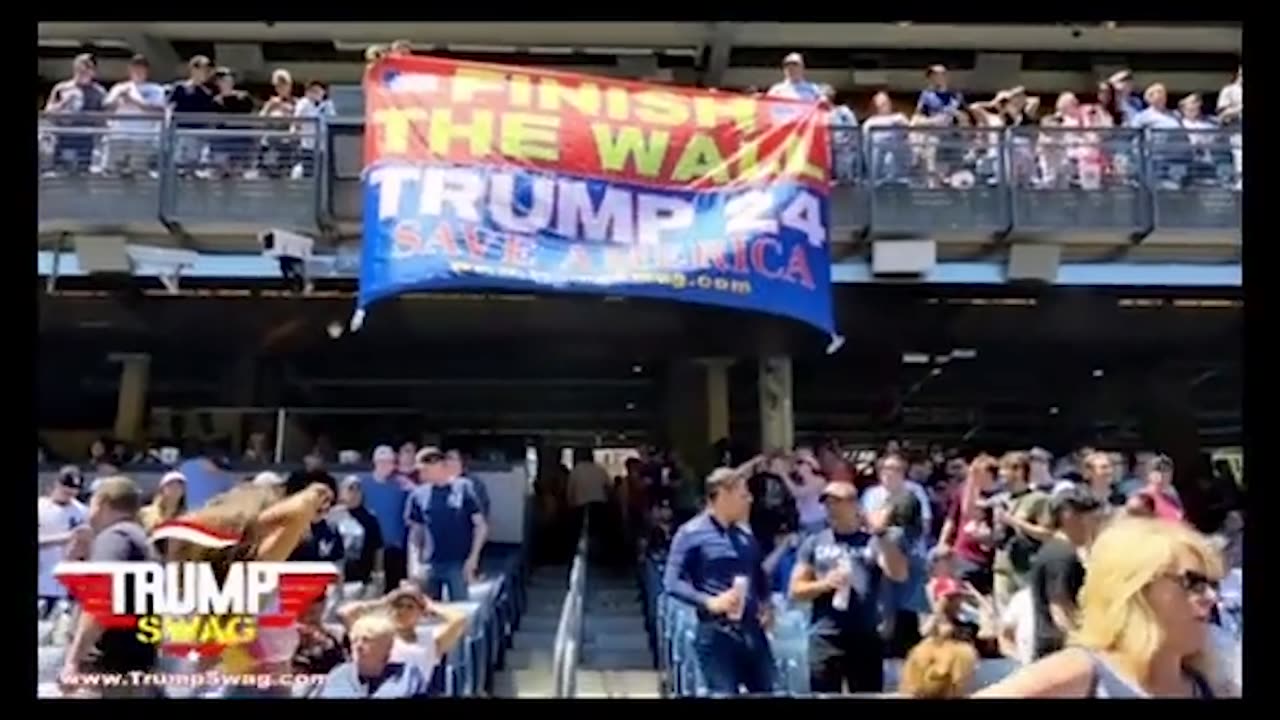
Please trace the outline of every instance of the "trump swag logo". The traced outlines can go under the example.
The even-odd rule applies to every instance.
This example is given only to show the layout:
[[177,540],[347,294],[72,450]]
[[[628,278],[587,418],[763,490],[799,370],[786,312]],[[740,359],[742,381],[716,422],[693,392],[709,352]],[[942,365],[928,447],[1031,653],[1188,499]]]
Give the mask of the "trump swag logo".
[[[321,596],[340,572],[334,564],[319,562],[231,562],[221,581],[209,562],[63,562],[53,572],[89,615],[106,629],[135,629],[139,642],[159,645],[162,653],[177,656],[217,656],[224,648],[253,644],[262,629],[290,627],[307,608]],[[182,521],[172,521],[156,527],[151,539],[177,539],[212,548],[225,548],[235,544],[238,538]]]

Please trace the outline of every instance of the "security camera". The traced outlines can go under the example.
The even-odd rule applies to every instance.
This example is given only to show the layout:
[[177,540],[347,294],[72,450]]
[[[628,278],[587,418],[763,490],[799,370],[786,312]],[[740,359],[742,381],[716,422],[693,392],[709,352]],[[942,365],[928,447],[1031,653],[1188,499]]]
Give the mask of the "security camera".
[[257,233],[262,254],[267,257],[275,258],[279,264],[281,274],[292,291],[302,293],[309,292],[310,284],[307,276],[306,263],[311,258],[314,242],[310,237],[282,229],[274,228]]
[[314,245],[314,239],[301,234],[285,230],[274,228],[257,233],[263,255],[276,258],[285,257],[297,259],[305,261],[311,258]]

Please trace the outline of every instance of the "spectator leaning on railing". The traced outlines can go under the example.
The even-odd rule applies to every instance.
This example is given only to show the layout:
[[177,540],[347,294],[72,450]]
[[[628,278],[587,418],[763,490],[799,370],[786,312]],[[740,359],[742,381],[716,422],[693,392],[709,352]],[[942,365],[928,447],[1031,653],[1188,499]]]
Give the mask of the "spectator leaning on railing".
[[[250,171],[257,162],[253,139],[242,123],[225,122],[219,124],[221,129],[240,129],[236,137],[216,137],[209,143],[213,164],[224,177]],[[254,105],[252,98],[245,92],[236,88],[234,71],[226,67],[219,67],[213,72],[217,94],[213,99],[214,109],[218,114],[248,116],[252,114]],[[262,437],[264,445],[258,452],[258,461],[266,461],[265,436]]]
[[[103,111],[106,91],[95,79],[97,67],[96,59],[88,53],[76,56],[72,63],[72,77],[54,86],[45,109],[47,113],[72,115],[82,113],[94,113]],[[79,173],[88,172],[93,161],[95,138],[90,132],[80,133],[72,130],[57,133],[54,150],[54,169]],[[59,127],[75,128],[96,126],[97,121],[80,118],[58,119],[55,124]]]
[[[217,111],[212,92],[208,84],[213,65],[207,56],[197,55],[188,60],[188,79],[175,85],[170,92],[169,104],[174,114],[178,116],[174,121],[179,128],[203,128],[205,123],[182,120],[180,116],[186,114],[211,114]],[[190,173],[202,166],[205,144],[200,137],[183,134],[177,138],[174,149],[174,161],[180,173]]]
[[299,163],[291,170],[294,177],[310,177],[314,175],[315,165],[317,125],[336,115],[332,101],[328,99],[328,88],[323,82],[313,80],[307,84],[305,94],[294,106],[294,117],[306,118],[310,121],[302,123],[294,129],[301,137],[299,144]]
[[858,145],[857,127],[858,123],[855,113],[845,104],[835,104],[835,89],[829,85],[821,86],[822,97],[832,105],[829,122],[832,129],[832,152],[834,163],[832,174],[837,181],[852,182],[856,169]]
[[[905,177],[906,169],[910,162],[910,148],[907,142],[905,130],[909,124],[908,118],[901,112],[896,111],[888,94],[882,91],[873,95],[871,115],[864,120],[862,127],[871,150],[868,169],[873,179],[890,181]],[[896,131],[889,128],[901,128]]]
[[153,168],[159,148],[160,116],[166,109],[164,88],[148,79],[150,66],[146,56],[135,54],[128,63],[128,79],[114,85],[103,101],[104,108],[112,113],[130,118],[109,121],[111,131],[106,148],[105,167],[111,172],[126,175],[132,175],[150,172],[154,178],[159,176]]

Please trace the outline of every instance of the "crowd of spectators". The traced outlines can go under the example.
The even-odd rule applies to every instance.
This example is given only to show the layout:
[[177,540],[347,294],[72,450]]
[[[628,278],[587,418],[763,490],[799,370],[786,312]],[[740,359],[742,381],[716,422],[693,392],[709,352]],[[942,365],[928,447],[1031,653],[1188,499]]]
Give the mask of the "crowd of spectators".
[[[188,78],[162,86],[150,78],[150,63],[143,54],[134,55],[128,63],[128,77],[107,90],[98,82],[96,58],[84,53],[73,60],[71,77],[53,86],[45,104],[40,146],[43,172],[47,177],[89,173],[106,176],[159,178],[162,121],[172,114],[180,131],[175,143],[173,161],[179,173],[205,179],[237,177],[303,178],[314,175],[318,123],[336,114],[325,83],[310,80],[300,94],[289,71],[277,68],[271,75],[273,94],[263,101],[238,88],[235,70],[217,65],[201,54],[187,61]],[[232,119],[236,116],[259,118],[253,121]]]
[[[783,59],[783,79],[761,94],[823,104],[831,110],[834,180],[848,183],[866,176],[885,182],[936,188],[964,188],[1010,180],[1036,189],[1097,188],[1136,185],[1144,171],[1139,137],[1146,131],[1153,183],[1162,190],[1207,186],[1242,189],[1243,68],[1217,93],[1216,114],[1206,113],[1201,93],[1187,94],[1171,106],[1165,86],[1156,82],[1139,92],[1128,69],[1116,72],[1085,92],[1062,91],[1050,109],[1022,86],[1005,89],[986,100],[973,100],[951,85],[946,67],[934,65],[925,70],[925,83],[910,115],[897,110],[887,92],[875,93],[865,117],[837,99],[834,88],[806,80],[803,55],[792,52]],[[312,80],[300,94],[287,69],[271,73],[272,95],[260,100],[237,88],[235,72],[200,55],[190,59],[188,78],[164,87],[150,80],[148,59],[138,54],[128,64],[128,78],[105,90],[96,77],[96,59],[86,53],[73,60],[72,77],[55,85],[44,108],[53,132],[44,134],[41,145],[46,173],[92,173],[124,176],[157,175],[159,117],[168,114],[258,115],[258,122],[192,120],[176,124],[185,130],[175,147],[177,169],[201,177],[309,177],[314,170],[317,123],[336,114],[324,83]],[[411,43],[400,39],[388,46],[370,46],[365,59],[412,53]],[[1008,144],[1008,169],[1002,161],[1004,129],[1015,130]],[[72,117],[82,113],[107,113],[107,120]]]
[[[1194,518],[1219,530],[1212,537],[1194,529],[1173,482],[1173,463],[1165,456],[1144,452],[1129,466],[1114,461],[1113,454],[1086,448],[1055,462],[1044,449],[967,457],[937,449],[911,454],[896,446],[853,462],[831,447],[764,456],[713,471],[704,482],[705,505],[683,523],[662,495],[652,501],[643,554],[664,564],[663,590],[671,600],[691,605],[698,618],[693,648],[702,691],[717,695],[770,692],[777,682],[772,650],[794,641],[771,635],[779,613],[801,613],[810,692],[887,692],[884,660],[902,660],[898,693],[916,697],[950,697],[972,693],[976,662],[1005,658],[1038,677],[1049,671],[1036,662],[1079,664],[1071,648],[1084,644],[1091,656],[1134,661],[1105,692],[1133,696],[1181,693],[1147,683],[1141,665],[1151,659],[1117,628],[1104,640],[1088,602],[1128,604],[1139,586],[1111,587],[1126,582],[1102,567],[1129,561],[1108,557],[1104,564],[1091,550],[1109,528],[1129,528],[1127,520],[1139,521],[1159,550],[1144,555],[1142,576],[1153,583],[1173,555],[1203,554],[1192,569],[1165,568],[1193,601],[1194,618],[1171,614],[1143,620],[1174,625],[1188,657],[1219,648],[1223,653],[1211,668],[1187,665],[1190,693],[1238,693],[1241,606],[1236,592],[1218,592],[1221,580],[1239,583],[1243,508],[1235,489],[1219,488],[1232,499],[1224,519]],[[1053,692],[1017,674],[993,693],[1036,695]],[[640,485],[651,486],[637,465]],[[1095,692],[1081,685],[1079,696]]]
[[[1041,101],[1022,86],[1002,90],[989,100],[973,101],[951,85],[946,67],[931,65],[911,116],[896,111],[887,92],[876,93],[861,125],[854,109],[836,102],[834,89],[805,80],[803,56],[792,52],[783,59],[783,80],[769,88],[764,95],[825,104],[832,109],[834,177],[839,181],[855,180],[860,149],[855,127],[867,133],[866,171],[874,178],[891,182],[918,182],[927,187],[971,187],[976,183],[995,184],[1003,178],[999,147],[1002,130],[1014,129],[1009,172],[1014,180],[1038,187],[1094,189],[1137,181],[1139,157],[1135,134],[1115,130],[1155,130],[1150,139],[1156,180],[1161,189],[1176,189],[1200,184],[1242,188],[1243,68],[1218,94],[1216,117],[1204,114],[1202,94],[1192,93],[1179,100],[1175,109],[1169,107],[1166,86],[1156,82],[1137,94],[1131,70],[1119,70],[1092,89],[1092,102],[1084,102],[1071,90],[1058,94],[1051,112],[1042,112]],[[1213,132],[1223,128],[1236,130],[1231,133]]]
[[[483,483],[466,477],[462,453],[406,444],[399,452],[386,445],[373,450],[370,470],[335,480],[320,453],[309,453],[302,468],[286,477],[269,470],[241,477],[227,471],[225,458],[205,456],[154,463],[167,469],[149,499],[119,468],[131,462],[124,444],[99,440],[89,449],[95,480],[88,482],[77,465],[64,466],[38,501],[39,547],[38,612],[49,621],[50,642],[65,645],[62,678],[85,672],[124,672],[157,668],[155,649],[102,631],[90,616],[75,613],[65,588],[54,578],[54,567],[63,560],[131,561],[184,559],[185,536],[168,533],[171,527],[193,523],[209,528],[254,521],[246,506],[278,523],[277,507],[288,509],[299,528],[284,548],[256,542],[232,552],[240,560],[256,552],[258,559],[332,562],[342,568],[342,579],[291,628],[264,630],[259,635],[274,633],[256,655],[257,671],[327,676],[313,691],[320,697],[414,697],[427,695],[436,666],[460,640],[467,619],[452,603],[468,601],[469,586],[479,580],[479,558],[487,539],[488,494]],[[254,670],[238,665],[228,656],[208,665],[185,670]],[[262,694],[263,689],[224,687],[212,692]],[[131,688],[119,691],[152,695],[156,688]],[[293,688],[271,688],[268,692],[293,692]]]

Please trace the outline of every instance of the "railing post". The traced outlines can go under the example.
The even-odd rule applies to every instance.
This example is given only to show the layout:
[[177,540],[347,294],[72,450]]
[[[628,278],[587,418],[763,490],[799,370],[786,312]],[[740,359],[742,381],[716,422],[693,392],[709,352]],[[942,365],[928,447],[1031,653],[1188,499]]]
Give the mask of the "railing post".
[[283,462],[287,416],[287,412],[285,408],[281,407],[276,410],[276,427],[274,457],[274,461],[277,465]]

